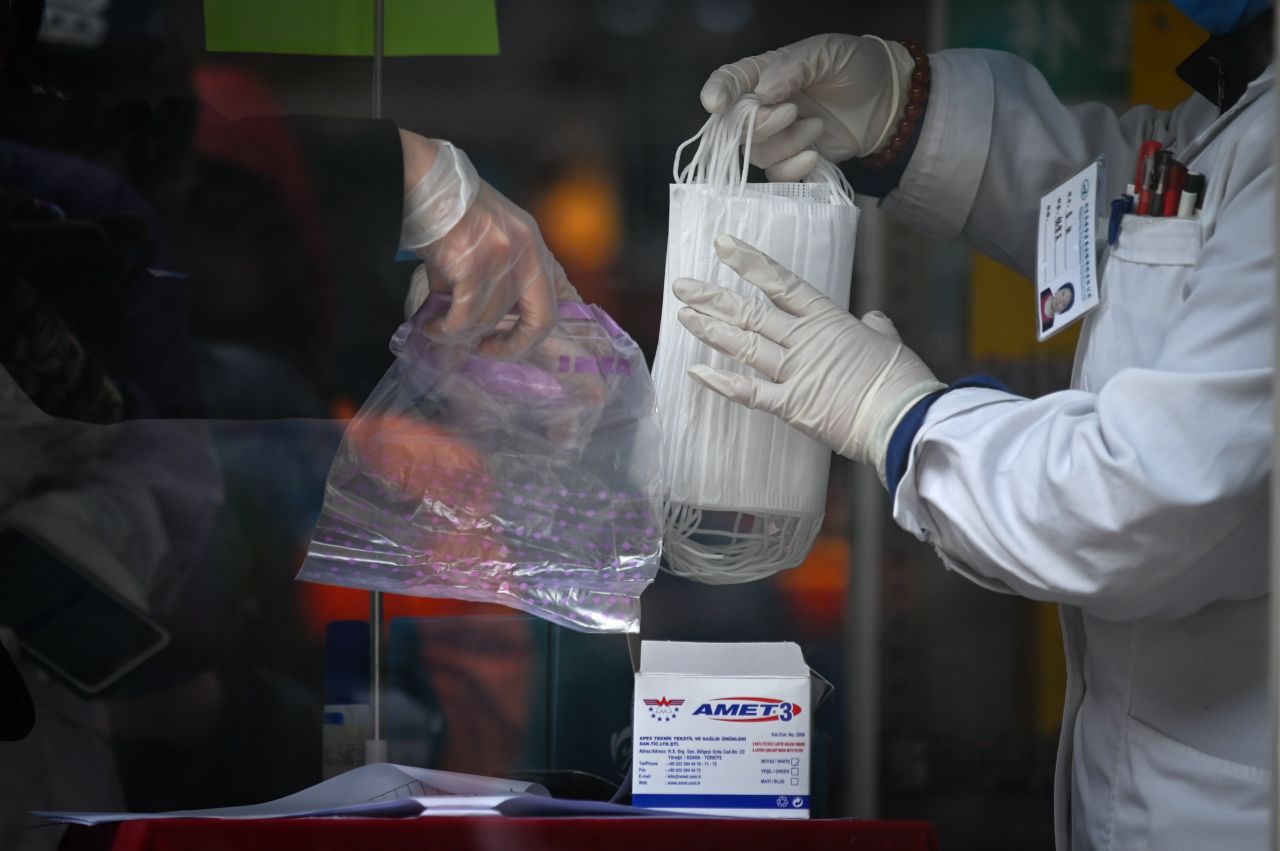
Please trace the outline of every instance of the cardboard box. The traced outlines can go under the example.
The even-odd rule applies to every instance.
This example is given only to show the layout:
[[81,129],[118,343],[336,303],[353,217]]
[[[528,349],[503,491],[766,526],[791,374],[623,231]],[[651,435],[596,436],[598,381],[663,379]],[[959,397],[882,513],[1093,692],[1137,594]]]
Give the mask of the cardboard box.
[[698,814],[807,819],[810,811],[810,770],[813,711],[831,687],[807,667],[799,647],[793,643],[743,643],[729,644],[644,641],[635,678],[632,772],[633,803],[640,807]]

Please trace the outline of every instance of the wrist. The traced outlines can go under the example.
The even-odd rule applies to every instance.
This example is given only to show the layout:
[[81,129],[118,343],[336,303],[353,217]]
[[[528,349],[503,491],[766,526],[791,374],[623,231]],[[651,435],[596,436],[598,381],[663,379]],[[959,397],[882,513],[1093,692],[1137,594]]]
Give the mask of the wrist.
[[869,455],[868,462],[873,465],[879,476],[882,484],[886,484],[886,461],[890,440],[905,417],[921,400],[946,389],[947,385],[935,379],[928,379],[906,389],[885,408],[876,426],[869,447]]
[[437,140],[427,138],[407,130],[399,129],[404,169],[404,191],[405,195],[412,191],[430,171],[438,155],[440,144]]
[[871,172],[882,172],[900,166],[909,155],[908,151],[919,132],[927,105],[930,90],[931,74],[928,55],[917,42],[904,39],[896,43],[884,43],[890,55],[894,104],[875,150],[869,155],[858,160],[859,164]]
[[431,166],[405,196],[400,245],[402,249],[418,251],[444,237],[463,217],[476,199],[480,186],[480,179],[466,154],[447,141],[433,141],[435,152]]

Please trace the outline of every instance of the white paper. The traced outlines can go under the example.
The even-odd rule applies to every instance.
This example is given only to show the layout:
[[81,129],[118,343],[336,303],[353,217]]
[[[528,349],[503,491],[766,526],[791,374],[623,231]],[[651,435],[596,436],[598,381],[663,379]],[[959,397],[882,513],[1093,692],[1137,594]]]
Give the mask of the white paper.
[[671,814],[612,803],[593,801],[563,800],[540,795],[523,794],[519,795],[475,797],[435,797],[414,799],[422,806],[421,817],[447,815],[499,815],[511,817],[589,816],[670,816]]
[[383,763],[377,763],[360,767],[283,798],[257,805],[157,813],[112,813],[45,811],[32,812],[34,816],[52,821],[88,825],[143,819],[178,818],[244,819],[281,818],[332,815],[349,815],[393,817],[419,815],[425,801],[453,800],[454,806],[467,808],[492,807],[487,802],[505,800],[513,795],[550,798],[547,790],[538,784]]

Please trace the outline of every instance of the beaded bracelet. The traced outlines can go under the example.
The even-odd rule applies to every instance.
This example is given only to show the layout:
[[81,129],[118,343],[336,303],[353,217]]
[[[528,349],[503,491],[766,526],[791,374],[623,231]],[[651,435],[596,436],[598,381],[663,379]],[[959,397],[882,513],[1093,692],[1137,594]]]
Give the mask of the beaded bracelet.
[[894,134],[885,148],[857,161],[869,171],[880,172],[894,166],[902,155],[918,128],[925,111],[930,89],[931,73],[928,56],[921,45],[914,40],[902,39],[898,42],[906,49],[914,62],[904,115],[897,125]]

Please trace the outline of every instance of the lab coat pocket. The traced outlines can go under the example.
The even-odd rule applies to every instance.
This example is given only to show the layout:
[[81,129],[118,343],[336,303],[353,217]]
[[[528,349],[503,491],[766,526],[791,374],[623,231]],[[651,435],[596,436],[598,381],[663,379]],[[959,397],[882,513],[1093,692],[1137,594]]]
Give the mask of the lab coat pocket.
[[1126,744],[1117,781],[1111,848],[1129,851],[1252,847],[1267,834],[1271,774],[1266,770],[1217,757],[1182,744],[1132,717],[1126,719]]
[[1201,224],[1198,219],[1156,218],[1129,215],[1124,218],[1119,238],[1110,253],[1102,273],[1100,306],[1086,321],[1077,368],[1076,387],[1097,392],[1117,371],[1132,367],[1145,368],[1154,364],[1164,343],[1164,334],[1173,313],[1185,298],[1184,288],[1199,257],[1201,246]]

